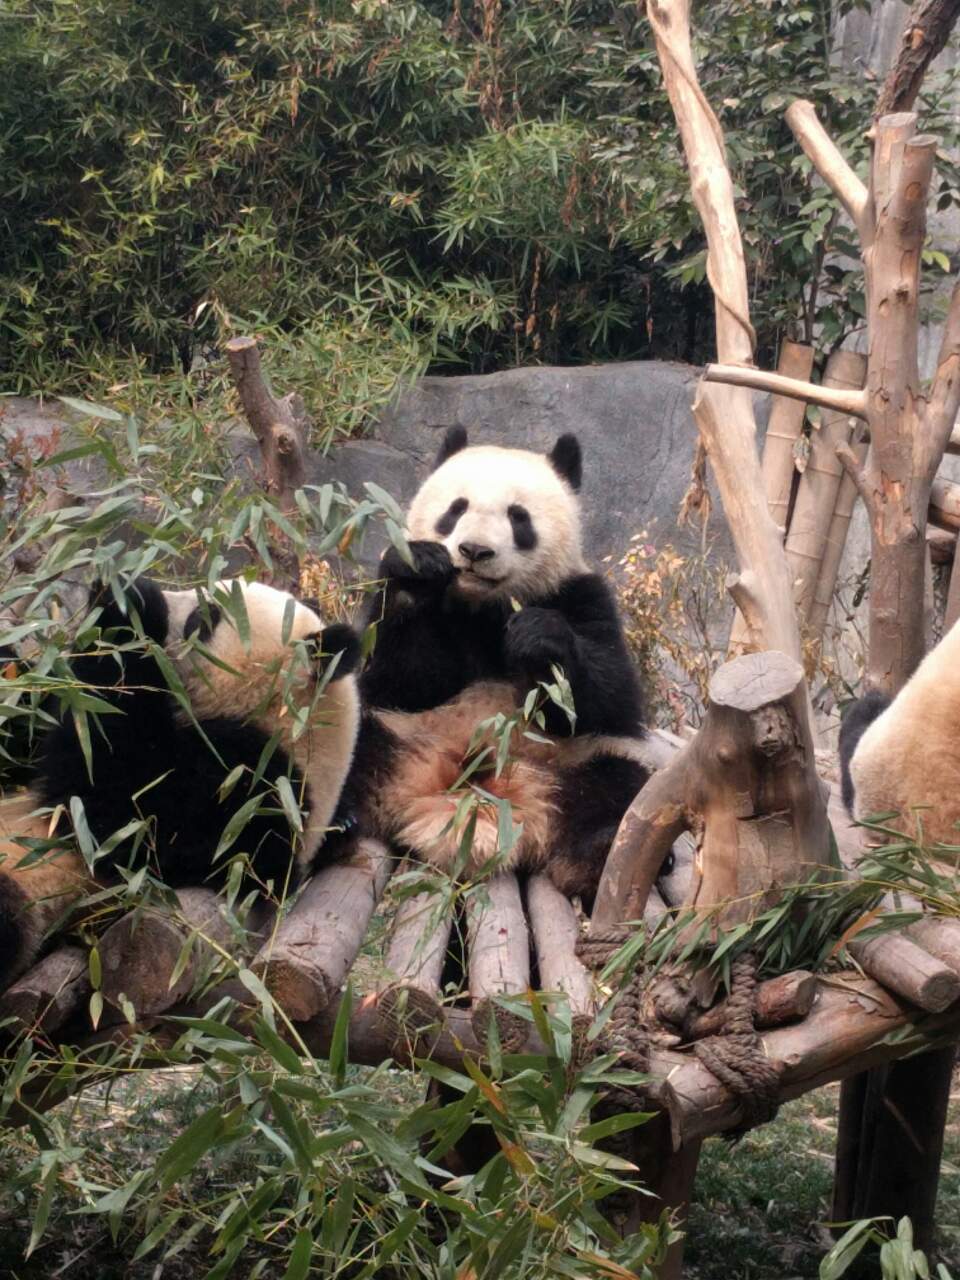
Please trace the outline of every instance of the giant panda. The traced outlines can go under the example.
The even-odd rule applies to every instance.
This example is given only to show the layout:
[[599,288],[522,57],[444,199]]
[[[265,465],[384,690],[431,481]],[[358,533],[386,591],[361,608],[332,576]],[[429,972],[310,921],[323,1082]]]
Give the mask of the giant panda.
[[[79,798],[92,839],[109,850],[95,863],[98,877],[145,865],[169,887],[222,886],[234,855],[243,854],[246,880],[281,897],[315,864],[335,811],[354,750],[360,717],[355,669],[361,652],[355,631],[340,624],[325,626],[315,610],[272,587],[239,579],[217,584],[212,595],[190,590],[166,590],[141,577],[117,600],[106,587],[93,588],[90,621],[100,636],[71,661],[75,678],[101,701],[96,723],[88,716],[89,771],[74,715],[65,709],[43,738],[29,796],[34,806],[67,810]],[[38,913],[28,910],[37,893],[50,893],[50,876],[21,871],[10,856],[0,871],[0,975],[31,960],[38,941]],[[75,896],[82,891],[79,860],[62,857],[51,865]],[[226,828],[246,804],[252,810],[233,840],[224,839]],[[137,822],[140,828],[110,847],[110,836]]]
[[[960,702],[954,703],[957,664],[960,659],[960,625],[955,624],[941,639],[894,698],[872,690],[850,708],[841,727],[839,746],[843,802],[855,819],[896,813],[906,823],[915,808],[925,844],[960,844],[960,739],[956,730],[960,719]],[[917,821],[902,828],[907,835],[917,835]]]
[[[381,561],[382,586],[371,602],[366,620],[376,631],[374,649],[360,679],[365,712],[356,761],[344,793],[343,812],[351,822],[432,864],[469,876],[491,860],[527,871],[544,867],[560,890],[590,903],[621,817],[646,780],[641,690],[627,650],[611,589],[602,577],[587,568],[582,551],[578,493],[582,471],[581,447],[574,435],[561,436],[549,454],[494,446],[470,446],[463,428],[448,429],[431,473],[410,503],[407,519],[411,565],[395,547],[387,550]],[[458,787],[480,724],[515,713],[531,689],[551,680],[561,667],[572,692],[575,720],[550,700],[543,705],[544,732],[514,734],[510,762],[497,777],[492,752],[479,771]],[[509,851],[499,847],[500,809],[482,795],[509,802],[520,837]],[[461,801],[471,787],[481,798],[470,819]]]

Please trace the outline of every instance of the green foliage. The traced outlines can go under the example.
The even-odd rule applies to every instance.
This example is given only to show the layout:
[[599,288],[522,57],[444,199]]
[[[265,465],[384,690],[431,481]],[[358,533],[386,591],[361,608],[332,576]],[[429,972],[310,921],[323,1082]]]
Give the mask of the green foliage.
[[881,1280],[938,1280],[951,1280],[951,1272],[941,1263],[933,1270],[923,1251],[914,1248],[912,1225],[908,1217],[900,1220],[892,1237],[884,1228],[893,1221],[888,1218],[874,1218],[859,1221],[853,1224],[822,1261],[819,1271],[819,1280],[836,1280],[845,1274],[867,1245],[879,1245],[879,1267]]
[[[801,968],[822,973],[840,956],[845,942],[855,934],[864,939],[911,924],[926,914],[960,919],[960,878],[952,869],[957,851],[918,843],[877,821],[863,824],[891,842],[872,850],[857,863],[855,878],[825,870],[803,882],[781,888],[776,903],[765,908],[760,904],[751,919],[731,926],[720,921],[728,906],[720,904],[711,911],[691,910],[662,919],[651,934],[644,925],[611,958],[604,973],[628,975],[636,964],[648,965],[653,973],[667,964],[689,964],[695,968],[710,968],[729,986],[731,961],[749,951],[757,957],[759,975],[773,976]],[[877,910],[882,898],[904,894],[915,906]]]
[[[648,354],[697,360],[713,342],[702,235],[646,23],[629,8],[584,0],[502,3],[497,0],[292,0],[227,0],[212,7],[183,0],[136,8],[121,0],[25,0],[5,19],[0,54],[0,165],[6,255],[0,278],[0,364],[11,387],[84,385],[92,366],[117,353],[155,370],[188,365],[205,342],[246,327],[267,326],[286,336],[313,394],[343,431],[364,388],[384,395],[399,372],[457,365],[478,371],[535,360],[567,362]],[[829,64],[829,0],[726,0],[696,8],[696,34],[702,82],[726,132],[748,257],[754,318],[764,356],[786,328],[806,333],[817,322],[832,343],[863,306],[858,272],[844,264],[849,239],[782,120],[783,107],[798,93],[812,97],[829,128],[860,166],[875,85]],[[924,126],[942,133],[940,204],[954,202],[959,184],[947,156],[955,135],[940,83],[929,81]]]

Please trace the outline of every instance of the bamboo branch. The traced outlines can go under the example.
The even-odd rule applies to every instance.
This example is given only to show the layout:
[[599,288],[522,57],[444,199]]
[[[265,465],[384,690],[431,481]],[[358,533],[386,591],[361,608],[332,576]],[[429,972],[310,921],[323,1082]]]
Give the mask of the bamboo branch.
[[867,416],[867,399],[865,390],[836,389],[749,367],[717,364],[708,364],[704,370],[703,377],[705,381],[771,392],[777,395],[816,404],[848,415],[862,418]]
[[872,234],[868,211],[868,189],[849,165],[818,119],[813,104],[807,100],[799,99],[792,103],[785,113],[785,119],[817,173],[840,201],[860,235],[862,242],[867,243]]

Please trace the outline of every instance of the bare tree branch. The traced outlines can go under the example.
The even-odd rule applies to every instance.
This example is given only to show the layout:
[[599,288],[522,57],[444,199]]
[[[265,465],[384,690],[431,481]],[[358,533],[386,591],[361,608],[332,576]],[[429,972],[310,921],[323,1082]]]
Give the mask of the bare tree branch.
[[753,368],[709,363],[705,368],[703,377],[706,381],[767,391],[793,399],[813,403],[853,416],[863,418],[867,416],[867,393],[862,390],[837,389]]
[[917,0],[908,16],[901,39],[900,51],[888,74],[879,98],[875,113],[877,117],[897,111],[908,111],[913,107],[929,63],[943,50],[960,13],[960,0]]
[[813,104],[807,100],[799,99],[792,103],[785,113],[786,122],[818,174],[840,201],[864,241],[873,230],[868,224],[868,192],[866,186],[856,174],[828,135],[817,117]]

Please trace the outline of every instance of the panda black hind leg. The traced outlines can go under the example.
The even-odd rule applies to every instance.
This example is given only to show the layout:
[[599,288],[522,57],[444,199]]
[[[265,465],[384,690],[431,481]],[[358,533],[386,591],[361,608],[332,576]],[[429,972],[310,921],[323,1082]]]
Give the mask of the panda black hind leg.
[[599,755],[583,763],[563,770],[558,791],[558,812],[546,870],[555,885],[568,896],[580,895],[586,910],[590,910],[612,844],[624,814],[649,777],[647,769],[637,761],[612,755]]

